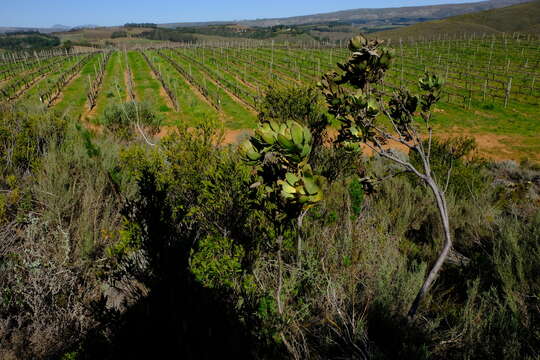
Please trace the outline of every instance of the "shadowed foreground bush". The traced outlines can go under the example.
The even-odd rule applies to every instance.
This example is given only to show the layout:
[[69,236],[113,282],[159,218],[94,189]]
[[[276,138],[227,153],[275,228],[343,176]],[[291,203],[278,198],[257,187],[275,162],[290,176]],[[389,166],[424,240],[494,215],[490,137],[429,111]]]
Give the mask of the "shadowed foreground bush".
[[[538,312],[540,241],[539,170],[530,164],[492,163],[473,158],[474,146],[465,139],[433,142],[433,165],[437,176],[446,176],[442,170],[451,161],[455,172],[448,182],[447,197],[455,248],[414,322],[406,320],[406,313],[438,249],[439,220],[432,199],[419,182],[403,173],[376,185],[373,195],[363,190],[358,179],[364,172],[384,177],[393,166],[383,159],[349,155],[320,146],[312,168],[330,175],[324,187],[325,198],[306,215],[302,229],[304,247],[301,265],[297,262],[297,227],[293,222],[284,233],[279,260],[275,219],[270,217],[261,187],[251,186],[256,178],[235,147],[216,146],[219,136],[209,129],[180,129],[153,145],[94,135],[55,115],[35,117],[19,113],[0,113],[0,160],[2,164],[0,202],[0,359],[145,359],[163,356],[190,359],[236,358],[367,359],[536,359],[539,354]],[[280,315],[277,308],[277,293],[284,308]]]

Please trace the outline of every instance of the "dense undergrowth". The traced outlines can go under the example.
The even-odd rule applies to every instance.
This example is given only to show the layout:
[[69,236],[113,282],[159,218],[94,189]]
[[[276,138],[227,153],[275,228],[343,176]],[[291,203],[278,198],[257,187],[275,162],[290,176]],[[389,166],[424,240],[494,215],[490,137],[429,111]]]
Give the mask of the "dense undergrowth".
[[[474,140],[458,138],[433,142],[432,163],[436,178],[445,179],[452,168],[446,190],[455,249],[413,322],[405,316],[440,246],[441,225],[432,197],[423,184],[407,173],[388,177],[397,166],[381,158],[350,153],[331,146],[323,130],[328,120],[316,103],[315,91],[298,89],[283,93],[273,88],[261,108],[261,120],[295,120],[309,126],[318,138],[309,162],[314,171],[325,175],[324,199],[306,214],[301,232],[304,245],[301,262],[297,261],[296,243],[298,228],[294,222],[280,230],[261,188],[252,186],[256,175],[234,146],[220,146],[220,133],[208,128],[179,128],[153,145],[140,137],[154,125],[154,115],[144,107],[145,120],[135,128],[128,119],[141,108],[136,104],[127,105],[129,110],[110,109],[102,134],[90,133],[73,120],[53,113],[34,115],[15,109],[1,109],[0,121],[0,359],[121,359],[170,357],[192,359],[234,358],[365,359],[534,359],[539,357],[540,231],[540,169],[531,163],[493,162],[476,157]],[[385,179],[366,192],[359,179],[369,173]],[[278,312],[278,295],[283,306]]]

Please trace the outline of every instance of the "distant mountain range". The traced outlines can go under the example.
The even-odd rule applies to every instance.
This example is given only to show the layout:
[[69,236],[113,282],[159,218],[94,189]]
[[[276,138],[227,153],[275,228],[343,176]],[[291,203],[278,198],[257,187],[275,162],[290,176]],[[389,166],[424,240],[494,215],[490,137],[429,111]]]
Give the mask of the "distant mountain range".
[[280,25],[297,25],[326,23],[335,22],[333,23],[358,24],[367,25],[371,23],[392,23],[396,22],[405,23],[443,19],[448,17],[492,9],[499,8],[531,1],[532,0],[490,0],[471,3],[449,4],[423,6],[388,8],[368,9],[370,8],[347,10],[328,13],[282,18],[261,19],[223,22],[203,22],[191,23],[185,22],[162,24],[159,26],[168,28],[218,25],[234,23],[247,26],[266,27]]
[[18,31],[38,31],[47,34],[57,32],[61,32],[68,31],[73,29],[94,28],[100,27],[98,25],[94,25],[90,24],[86,25],[80,25],[72,27],[59,24],[56,24],[51,27],[47,28],[31,27],[4,27],[0,26],[0,33],[4,33]]
[[68,30],[72,28],[69,26],[67,26],[59,24],[56,24],[51,27],[51,28],[56,29],[63,29]]

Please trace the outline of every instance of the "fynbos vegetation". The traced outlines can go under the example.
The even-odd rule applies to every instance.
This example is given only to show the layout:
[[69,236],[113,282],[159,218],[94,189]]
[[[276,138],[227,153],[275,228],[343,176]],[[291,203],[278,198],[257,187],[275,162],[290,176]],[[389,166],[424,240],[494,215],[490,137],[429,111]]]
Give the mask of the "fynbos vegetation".
[[[183,47],[69,54],[47,53],[6,57],[0,112],[0,359],[147,359],[154,358],[215,359],[536,359],[539,354],[540,167],[532,161],[497,161],[481,156],[474,138],[443,131],[451,110],[443,100],[448,84],[444,75],[421,71],[412,86],[389,86],[388,77],[403,64],[391,44],[358,36],[349,41],[348,49],[242,44],[234,47],[183,43]],[[144,26],[159,34],[154,24],[126,24],[125,31]],[[516,115],[512,126],[523,132],[522,119]]]

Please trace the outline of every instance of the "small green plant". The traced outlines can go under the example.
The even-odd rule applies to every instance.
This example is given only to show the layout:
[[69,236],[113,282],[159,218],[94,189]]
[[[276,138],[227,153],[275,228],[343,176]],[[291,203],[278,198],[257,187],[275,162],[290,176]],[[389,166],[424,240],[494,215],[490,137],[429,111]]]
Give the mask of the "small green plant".
[[245,253],[244,249],[240,246],[234,244],[232,240],[219,236],[209,236],[199,242],[196,253],[192,248],[190,259],[190,269],[197,280],[209,288],[233,287],[236,278],[243,271],[241,263]]
[[246,162],[257,169],[258,181],[252,186],[257,187],[262,185],[264,190],[271,205],[272,213],[271,218],[275,219],[279,225],[278,234],[280,239],[292,220],[296,218],[298,231],[297,248],[297,258],[300,265],[302,251],[301,230],[304,216],[310,208],[322,200],[323,196],[322,184],[324,180],[323,177],[315,174],[308,162],[312,149],[312,138],[310,129],[291,120],[280,124],[273,121],[262,123],[251,138],[242,144],[242,149]]
[[147,140],[145,133],[146,130],[150,135],[154,135],[158,132],[162,122],[162,118],[153,111],[150,105],[144,102],[140,103],[132,101],[122,104],[112,104],[107,107],[101,120],[107,129],[120,138],[126,140],[132,139],[136,133],[140,134]]
[[360,215],[364,199],[364,189],[361,182],[357,177],[353,177],[349,185],[349,194],[351,201],[351,206],[354,216],[357,217]]
[[95,145],[92,141],[90,132],[86,129],[84,129],[78,124],[76,124],[76,127],[79,132],[80,133],[83,140],[83,143],[89,157],[97,157],[101,154],[99,147]]
[[259,105],[259,119],[261,122],[270,121],[274,121],[278,123],[284,123],[290,120],[296,121],[300,124],[309,128],[313,139],[313,151],[316,151],[322,144],[326,128],[329,124],[329,117],[325,112],[321,103],[320,94],[315,86],[309,87],[293,87],[287,88],[273,87],[269,87],[266,92]]

